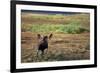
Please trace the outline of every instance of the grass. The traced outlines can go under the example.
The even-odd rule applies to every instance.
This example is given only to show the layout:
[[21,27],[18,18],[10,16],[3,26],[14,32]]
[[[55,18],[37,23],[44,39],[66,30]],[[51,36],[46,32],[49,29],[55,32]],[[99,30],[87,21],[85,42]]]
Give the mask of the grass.
[[32,25],[28,25],[24,26],[26,25],[22,26],[22,31],[26,31],[37,32],[50,33],[50,32],[61,33],[66,33],[73,34],[77,34],[85,32],[89,32],[89,29],[83,27],[79,24],[75,22],[73,22],[71,23],[66,25],[62,24],[57,25],[56,23],[56,25],[52,24],[38,24]]
[[[66,15],[57,15],[35,14],[27,14],[27,12],[24,16],[24,13],[21,18],[22,23],[21,28],[22,32],[21,44],[21,61],[22,63],[37,62],[54,61],[77,60],[83,60],[90,59],[90,47],[89,43],[90,39],[90,19],[89,14],[79,14],[64,16]],[[37,33],[40,33],[42,35],[50,35],[48,34],[53,33],[53,36],[51,40],[48,40],[49,49],[47,55],[46,53],[42,59],[41,54],[36,61],[37,55],[37,46],[38,42],[37,37]],[[85,32],[87,33],[84,33]]]
[[22,15],[22,31],[29,31],[34,33],[34,32],[38,33],[36,32],[47,33],[53,32],[58,33],[62,33],[75,34],[79,34],[85,32],[89,32],[90,29],[89,26],[90,28],[89,23],[90,23],[89,21],[90,17],[89,19],[89,14],[82,14],[68,15],[54,14],[56,15],[42,14],[33,14],[29,15]]
[[[33,34],[29,36],[30,35],[26,32],[23,32],[23,35],[22,39],[23,38],[28,37],[33,38],[31,39],[33,40],[27,39],[25,43],[22,43],[21,47],[22,46],[21,52],[22,56],[21,55],[22,63],[37,62],[54,61],[61,61],[76,60],[84,60],[89,59],[90,53],[89,54],[90,49],[89,42],[89,35],[88,33],[80,34],[56,34],[58,33],[54,34],[53,33],[53,38],[50,40],[48,40],[49,44],[48,42],[49,46],[47,54],[46,51],[43,58],[40,53],[39,51],[39,55],[37,59],[37,44],[38,42],[36,38],[37,38],[37,33],[33,33],[35,34],[29,33],[31,34]],[[28,36],[24,36],[24,35],[26,35]]]
[[89,32],[89,29],[82,27],[79,23],[73,22],[67,25],[62,28],[60,28],[62,32],[72,34],[77,34],[85,32]]
[[[86,54],[89,54],[88,52],[90,51],[88,50],[79,48],[77,49],[74,48],[74,49],[69,48],[71,49],[63,49],[62,47],[63,51],[60,51],[61,48],[60,47],[58,52],[56,48],[53,53],[53,51],[48,51],[47,55],[46,52],[44,56],[41,56],[39,53],[38,57],[35,51],[35,53],[31,53],[35,50],[31,49],[28,50],[30,50],[30,54],[25,55],[27,56],[22,55],[22,61],[23,63],[32,62],[39,62],[52,61],[64,61],[68,60],[66,61],[71,60],[80,60],[89,59],[89,57],[87,56],[90,56]],[[24,50],[25,50],[25,49],[24,48]],[[67,50],[69,51],[66,51]],[[27,51],[26,52],[27,54]],[[64,54],[64,52],[65,52],[65,53]]]
[[86,27],[86,28],[90,26],[89,23],[90,25],[90,20],[89,22],[90,18],[90,15],[88,14],[79,14],[65,15],[61,15],[59,14],[55,15],[57,14],[51,15],[47,14],[49,15],[43,14],[34,14],[28,15],[28,13],[26,14],[24,14],[21,16],[22,24],[35,24],[33,25],[38,24],[55,24],[53,25],[58,24],[62,24],[66,25],[72,23],[73,22],[77,22],[81,25]]

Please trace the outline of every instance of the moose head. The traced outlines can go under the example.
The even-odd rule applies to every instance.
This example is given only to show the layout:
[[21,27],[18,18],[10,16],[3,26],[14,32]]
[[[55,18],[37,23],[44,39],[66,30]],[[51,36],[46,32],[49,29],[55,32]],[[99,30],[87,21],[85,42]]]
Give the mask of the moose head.
[[38,56],[38,52],[41,51],[41,54],[44,55],[45,48],[48,52],[48,40],[50,40],[52,38],[53,34],[51,34],[48,36],[42,36],[39,34],[37,34],[38,42],[38,49],[37,54]]

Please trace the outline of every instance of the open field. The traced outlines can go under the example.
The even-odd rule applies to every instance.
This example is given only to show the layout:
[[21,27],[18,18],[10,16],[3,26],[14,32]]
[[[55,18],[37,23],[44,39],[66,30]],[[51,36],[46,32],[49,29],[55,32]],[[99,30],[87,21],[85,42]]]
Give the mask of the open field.
[[[21,18],[22,22],[22,27],[21,25],[22,30],[21,35],[21,61],[22,63],[35,62],[55,61],[60,61],[77,60],[83,60],[90,59],[90,44],[89,46],[90,40],[90,29],[89,14],[83,14],[65,15],[48,15],[40,14],[24,13]],[[53,36],[49,42],[48,41],[49,46],[47,54],[46,51],[44,55],[44,56],[39,55],[37,58],[37,45],[38,41],[37,36],[38,33],[42,35],[49,35],[51,32],[53,35]]]

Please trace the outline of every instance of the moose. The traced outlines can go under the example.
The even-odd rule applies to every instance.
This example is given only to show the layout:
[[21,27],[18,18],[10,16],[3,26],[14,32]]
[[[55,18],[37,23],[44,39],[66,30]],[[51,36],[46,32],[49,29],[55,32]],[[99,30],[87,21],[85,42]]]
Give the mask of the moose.
[[42,36],[39,34],[37,34],[38,40],[38,46],[37,51],[38,49],[37,53],[37,57],[40,50],[41,52],[42,57],[44,55],[44,51],[47,50],[46,53],[48,50],[48,40],[50,40],[52,38],[53,34],[51,34],[48,36]]

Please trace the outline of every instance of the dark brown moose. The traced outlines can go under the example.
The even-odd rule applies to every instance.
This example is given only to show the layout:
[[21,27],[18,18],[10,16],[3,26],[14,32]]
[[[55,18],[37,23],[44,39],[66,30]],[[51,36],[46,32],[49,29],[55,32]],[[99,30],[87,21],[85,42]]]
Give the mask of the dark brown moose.
[[47,50],[48,52],[48,40],[50,40],[52,38],[53,34],[51,34],[48,36],[42,36],[39,34],[37,34],[38,40],[38,46],[37,57],[40,50],[41,51],[41,55],[44,55],[44,51]]

